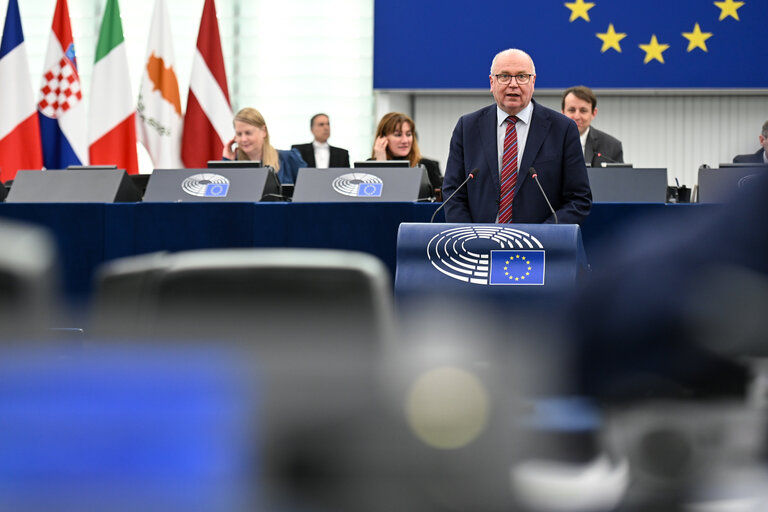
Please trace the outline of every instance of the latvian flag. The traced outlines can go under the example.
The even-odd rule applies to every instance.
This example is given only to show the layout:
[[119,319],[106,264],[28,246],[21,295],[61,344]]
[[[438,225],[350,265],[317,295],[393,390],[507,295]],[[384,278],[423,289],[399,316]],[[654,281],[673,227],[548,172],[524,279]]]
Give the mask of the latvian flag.
[[224,145],[233,135],[232,121],[233,116],[228,94],[228,89],[214,0],[205,0],[193,64],[182,136],[182,161],[187,168],[205,167],[208,160],[221,160]]
[[67,4],[66,0],[57,0],[44,68],[40,99],[38,109],[44,166],[49,169],[61,169],[71,165],[88,165],[88,147],[86,131],[86,113],[84,109]]
[[0,50],[0,181],[13,180],[18,169],[40,169],[42,165],[42,154],[40,142],[39,126],[29,72],[23,33],[17,0],[9,0]]

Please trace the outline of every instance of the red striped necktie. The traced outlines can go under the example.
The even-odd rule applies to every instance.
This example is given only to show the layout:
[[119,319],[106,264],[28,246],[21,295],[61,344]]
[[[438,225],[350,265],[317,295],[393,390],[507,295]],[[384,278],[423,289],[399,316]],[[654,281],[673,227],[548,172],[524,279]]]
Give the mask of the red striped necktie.
[[508,223],[512,222],[512,205],[518,174],[518,149],[517,136],[515,124],[519,119],[515,116],[510,116],[506,119],[507,125],[503,147],[502,166],[500,178],[500,198],[498,223]]

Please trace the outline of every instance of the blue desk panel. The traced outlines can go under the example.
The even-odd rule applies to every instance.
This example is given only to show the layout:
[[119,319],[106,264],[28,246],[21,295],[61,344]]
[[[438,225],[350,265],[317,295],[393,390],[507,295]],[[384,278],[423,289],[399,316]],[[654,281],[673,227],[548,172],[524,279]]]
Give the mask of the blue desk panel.
[[[65,204],[0,204],[0,217],[31,222],[48,227],[54,234],[59,248],[64,291],[70,299],[86,298],[91,288],[93,272],[98,265],[114,258],[163,250],[176,251],[205,248],[250,247],[283,247],[332,248],[362,251],[379,257],[395,276],[397,233],[401,222],[428,222],[438,203],[382,203],[374,204],[352,203],[227,203],[205,204],[179,203]],[[655,215],[660,220],[685,217],[694,222],[701,214],[717,205],[611,204],[594,204],[592,213],[582,225],[582,236],[588,260],[594,269],[600,262],[602,242],[610,243],[631,221]],[[443,222],[441,211],[435,220]]]

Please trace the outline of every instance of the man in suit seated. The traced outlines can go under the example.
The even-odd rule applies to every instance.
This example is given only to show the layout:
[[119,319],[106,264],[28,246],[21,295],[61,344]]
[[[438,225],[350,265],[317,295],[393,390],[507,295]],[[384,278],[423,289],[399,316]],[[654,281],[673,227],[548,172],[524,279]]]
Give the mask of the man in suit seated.
[[562,97],[561,109],[562,113],[576,122],[579,131],[581,144],[587,166],[598,167],[602,163],[623,163],[623,152],[622,143],[614,137],[591,126],[592,122],[597,114],[597,98],[593,91],[585,86],[575,86],[565,90]]
[[310,168],[350,167],[349,155],[346,149],[330,146],[327,141],[330,136],[330,123],[328,115],[320,113],[315,115],[311,118],[310,127],[314,138],[313,142],[305,144],[298,144],[292,145],[292,149],[297,149]]
[[[491,65],[490,88],[496,103],[460,117],[452,135],[443,187],[447,222],[497,223],[579,223],[590,213],[592,197],[576,125],[562,114],[542,106],[532,99],[536,75],[534,64],[529,54],[517,49],[508,49],[496,55]],[[556,218],[533,177],[528,171],[535,168],[539,182],[556,213]],[[458,188],[472,173],[464,188]]]
[[734,157],[733,162],[738,163],[768,164],[768,120],[762,125],[762,131],[759,137],[760,145],[762,146],[757,152],[749,154],[738,155]]

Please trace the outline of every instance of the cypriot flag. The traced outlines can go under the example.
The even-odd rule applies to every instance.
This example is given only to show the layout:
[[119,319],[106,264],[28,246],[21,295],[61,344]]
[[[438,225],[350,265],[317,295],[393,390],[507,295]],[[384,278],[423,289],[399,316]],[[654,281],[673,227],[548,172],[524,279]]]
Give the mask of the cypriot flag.
[[139,91],[137,107],[137,124],[138,138],[146,148],[153,162],[155,168],[182,168],[181,154],[182,115],[179,89],[174,67],[174,54],[169,20],[165,0],[156,0],[149,37],[146,60]]

